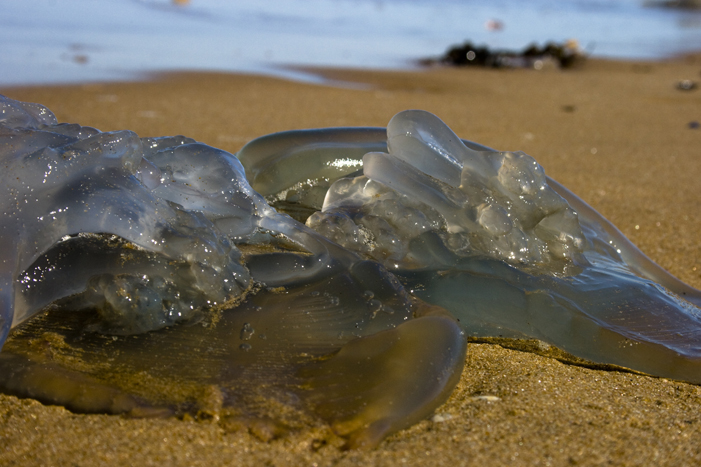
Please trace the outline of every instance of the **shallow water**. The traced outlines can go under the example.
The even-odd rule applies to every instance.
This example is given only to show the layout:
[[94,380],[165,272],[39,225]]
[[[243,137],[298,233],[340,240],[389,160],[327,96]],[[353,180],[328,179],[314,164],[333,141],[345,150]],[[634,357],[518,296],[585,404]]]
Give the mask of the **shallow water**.
[[32,2],[5,2],[0,20],[0,85],[136,79],[150,72],[181,70],[207,70],[264,73],[300,80],[315,80],[312,75],[280,68],[287,65],[381,68],[408,68],[418,59],[441,55],[449,46],[468,40],[494,48],[521,49],[533,42],[564,41],[573,37],[592,56],[631,59],[657,59],[698,49],[701,44],[701,12],[644,8],[640,0],[544,0],[487,2],[447,0],[277,0],[272,2],[199,0],[180,5],[164,0],[113,0],[108,2],[39,0]]

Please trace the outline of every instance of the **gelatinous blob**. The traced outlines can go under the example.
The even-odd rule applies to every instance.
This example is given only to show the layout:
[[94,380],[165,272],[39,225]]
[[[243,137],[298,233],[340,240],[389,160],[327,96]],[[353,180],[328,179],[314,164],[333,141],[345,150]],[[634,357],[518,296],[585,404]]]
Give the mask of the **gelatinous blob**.
[[701,292],[679,282],[645,257],[607,221],[562,186],[547,178],[533,158],[520,152],[500,152],[460,139],[434,115],[411,110],[394,116],[386,131],[375,128],[294,131],[266,136],[248,144],[235,156],[184,137],[140,138],[130,132],[105,133],[76,125],[60,125],[45,107],[0,98],[0,157],[5,165],[1,186],[6,190],[0,234],[3,241],[0,293],[0,343],[15,326],[0,355],[0,384],[5,391],[63,404],[76,410],[155,416],[186,413],[256,430],[264,438],[323,419],[352,446],[373,446],[387,435],[425,417],[448,397],[462,370],[467,336],[536,337],[594,362],[615,364],[658,375],[701,383]]
[[652,374],[700,383],[701,375],[701,292],[676,280],[643,255],[615,227],[562,186],[547,178],[534,159],[524,153],[500,152],[465,144],[436,117],[423,111],[405,111],[392,118],[387,130],[389,153],[369,153],[363,156],[363,171],[339,179],[330,186],[321,210],[309,217],[306,224],[345,247],[376,259],[395,273],[416,296],[450,310],[470,336],[537,337],[584,359],[623,366]]
[[[603,217],[561,185],[545,176],[540,166],[527,154],[496,151],[459,138],[434,115],[419,111],[404,111],[393,118],[387,129],[388,151],[364,154],[362,172],[350,169],[330,186],[323,203],[306,206],[316,211],[305,223],[342,246],[379,261],[396,274],[413,293],[431,303],[440,304],[456,316],[469,336],[533,337],[547,341],[575,355],[595,362],[616,364],[652,374],[701,383],[701,292],[682,283],[651,261]],[[293,131],[287,137],[296,154],[306,153]],[[278,143],[276,155],[290,150]],[[249,147],[264,147],[261,140],[252,142]],[[367,129],[363,129],[364,145],[368,145]],[[277,187],[281,193],[288,187],[283,183]],[[374,136],[380,141],[386,137],[379,132]],[[350,137],[347,129],[342,138]]]
[[[134,415],[207,414],[251,425],[267,420],[291,427],[308,417],[328,421],[353,446],[372,446],[388,434],[426,416],[447,398],[462,370],[466,338],[453,317],[410,296],[396,278],[380,265],[345,249],[273,208],[249,186],[238,158],[185,137],[139,138],[131,132],[102,133],[92,128],[59,124],[44,107],[0,98],[0,155],[5,165],[1,185],[5,191],[0,237],[3,241],[0,342],[4,342],[11,326],[16,328],[0,355],[0,384],[6,392],[34,397],[81,411],[127,412]],[[398,360],[411,371],[396,371]],[[363,404],[347,404],[358,395]]]

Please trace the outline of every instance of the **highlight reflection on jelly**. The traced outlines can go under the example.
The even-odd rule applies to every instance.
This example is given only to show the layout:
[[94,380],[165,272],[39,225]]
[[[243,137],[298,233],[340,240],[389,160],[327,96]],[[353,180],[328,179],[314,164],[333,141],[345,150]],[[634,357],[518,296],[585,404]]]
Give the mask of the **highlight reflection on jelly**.
[[80,412],[128,413],[135,416],[194,416],[254,427],[265,438],[325,422],[352,447],[374,446],[388,435],[425,418],[449,397],[462,372],[468,335],[540,339],[584,359],[700,384],[701,378],[701,292],[682,283],[651,262],[612,225],[565,188],[545,176],[542,167],[523,152],[498,152],[460,139],[438,118],[424,111],[402,111],[384,128],[341,128],[277,133],[250,142],[236,156],[185,137],[139,138],[133,131],[104,132],[73,124],[58,124],[48,108],[1,98],[0,155],[3,161],[2,278],[0,298],[3,348],[0,357],[0,384],[5,392],[62,405]]

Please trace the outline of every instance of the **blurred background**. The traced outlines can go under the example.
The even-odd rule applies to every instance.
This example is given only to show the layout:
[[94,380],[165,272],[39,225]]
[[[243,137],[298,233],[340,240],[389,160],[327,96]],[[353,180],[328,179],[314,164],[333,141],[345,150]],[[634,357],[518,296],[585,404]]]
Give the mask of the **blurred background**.
[[309,0],[30,0],[3,2],[0,18],[0,85],[33,84],[138,79],[151,72],[187,70],[228,71],[271,74],[295,79],[314,79],[295,67],[318,66],[396,69],[414,67],[420,59],[441,56],[451,46],[467,41],[491,48],[521,50],[533,43],[559,42],[575,39],[586,55],[624,59],[660,59],[701,49],[701,10],[696,0],[648,4],[641,0]]

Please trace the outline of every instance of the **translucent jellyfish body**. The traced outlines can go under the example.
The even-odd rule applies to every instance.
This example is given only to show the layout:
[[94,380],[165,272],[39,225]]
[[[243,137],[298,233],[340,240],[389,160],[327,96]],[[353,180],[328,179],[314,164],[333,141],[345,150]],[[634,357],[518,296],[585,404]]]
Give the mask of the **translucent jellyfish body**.
[[[395,274],[412,293],[430,303],[444,307],[459,320],[466,334],[477,337],[534,338],[546,341],[574,355],[598,363],[614,364],[655,375],[701,383],[701,292],[677,280],[646,257],[609,222],[575,195],[547,176],[533,158],[521,152],[499,152],[459,138],[440,119],[424,111],[404,111],[394,117],[385,131],[359,128],[363,147],[374,147],[362,157],[363,171],[348,170],[347,176],[325,181],[329,186],[323,203],[300,207],[298,211],[314,211],[305,224],[341,245],[379,262]],[[296,161],[303,161],[309,133],[287,133],[288,147],[278,144],[273,151],[278,162],[293,148]],[[241,150],[240,160],[254,165],[256,160],[270,160],[270,156],[255,158],[248,150],[266,146],[264,137]],[[312,180],[323,175],[322,165],[312,160],[305,173],[296,177]],[[338,158],[353,158],[352,152],[343,148],[334,152]],[[314,147],[332,140],[327,128]],[[271,199],[285,192],[288,185],[280,184],[279,192],[266,195]],[[255,167],[258,174],[275,168]],[[350,139],[349,130],[343,131],[344,140]],[[375,132],[375,146],[368,132]]]
[[148,416],[171,414],[214,418],[229,426],[246,426],[267,438],[296,427],[326,423],[351,446],[373,446],[385,436],[428,416],[450,394],[462,371],[467,336],[537,337],[582,358],[699,383],[700,292],[678,282],[642,255],[614,227],[570,192],[545,176],[541,167],[524,153],[498,152],[460,139],[435,116],[416,110],[395,115],[387,128],[305,130],[265,136],[248,144],[235,156],[184,137],[141,138],[129,131],[106,133],[84,126],[59,124],[45,107],[0,98],[0,157],[3,161],[2,274],[0,293],[0,385],[5,391],[65,405],[77,411],[98,411]]
[[58,124],[47,108],[1,98],[0,153],[3,162],[2,273],[0,321],[0,385],[8,392],[61,404],[78,411],[128,412],[134,415],[188,414],[220,418],[272,436],[305,420],[309,424],[325,421],[352,446],[372,446],[389,434],[429,415],[450,393],[462,371],[467,338],[450,314],[411,296],[386,268],[343,248],[269,206],[263,197],[250,188],[239,160],[230,154],[183,137],[139,138],[132,132],[103,133],[88,127]]

